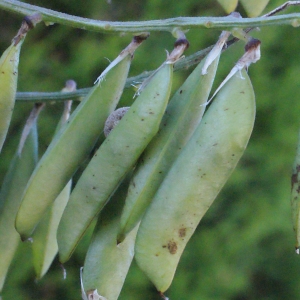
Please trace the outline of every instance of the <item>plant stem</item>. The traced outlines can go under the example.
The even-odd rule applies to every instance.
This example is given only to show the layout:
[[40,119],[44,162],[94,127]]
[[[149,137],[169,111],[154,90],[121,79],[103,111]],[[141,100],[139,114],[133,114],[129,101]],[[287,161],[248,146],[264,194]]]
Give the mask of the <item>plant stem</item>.
[[[176,26],[184,30],[194,28],[206,28],[224,30],[229,30],[233,28],[239,28],[258,27],[278,25],[284,25],[300,26],[300,13],[296,13],[284,15],[276,16],[238,19],[231,17],[180,17],[161,20],[140,21],[120,22],[102,21],[74,16],[59,12],[14,0],[0,0],[0,9],[5,10],[23,15],[31,15],[37,12],[41,14],[43,21],[47,24],[56,23],[82,29],[93,31],[117,33],[122,32],[138,33],[147,31],[167,31],[171,32]],[[298,5],[297,1],[293,1]]]

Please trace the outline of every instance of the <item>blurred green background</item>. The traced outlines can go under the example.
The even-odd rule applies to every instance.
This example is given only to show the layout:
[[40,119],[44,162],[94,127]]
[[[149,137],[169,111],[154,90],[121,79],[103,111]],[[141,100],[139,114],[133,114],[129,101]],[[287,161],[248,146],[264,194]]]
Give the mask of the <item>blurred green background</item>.
[[[260,39],[262,56],[259,62],[251,66],[249,72],[255,90],[257,102],[257,116],[254,131],[247,149],[236,170],[205,216],[184,252],[172,285],[166,294],[170,299],[211,300],[300,299],[300,257],[294,253],[294,234],[292,229],[290,205],[290,179],[300,121],[300,103],[298,99],[300,84],[299,29],[288,26],[264,27],[259,31],[253,31],[252,35]],[[40,24],[27,37],[23,46],[20,61],[18,91],[59,91],[67,79],[75,79],[79,88],[90,87],[101,72],[118,54],[132,40],[130,35],[94,33],[59,25],[47,26]],[[44,1],[40,0],[27,0],[26,2],[67,13],[95,19],[117,21],[160,19],[181,16],[224,16],[224,11],[216,0],[163,1],[153,0],[136,1],[132,0],[92,0],[84,2],[61,0]],[[83,264],[88,242],[86,237],[66,266],[67,278],[63,281],[63,272],[57,260],[43,279],[36,283],[31,260],[31,252],[29,243],[22,244],[11,267],[3,293],[3,300],[52,299],[80,299],[79,269]],[[150,37],[136,52],[129,76],[134,76],[144,71],[157,68],[165,59],[165,49],[172,50],[174,39],[168,32],[153,32]],[[30,103],[17,103],[8,137],[1,154],[0,167],[0,181],[4,176],[17,144],[22,127],[32,107]],[[151,283],[133,263],[120,296],[120,300],[143,299],[160,299]],[[48,105],[41,114],[39,121],[40,155],[44,152],[51,138],[62,109],[62,103]],[[22,17],[8,12],[0,11],[0,54],[4,51],[19,28]],[[206,29],[194,29],[186,33],[191,45],[185,55],[189,55],[216,42],[220,32]],[[219,84],[242,54],[244,46],[240,41],[222,55],[215,85]],[[176,72],[174,78],[174,91],[192,69]],[[271,0],[265,11],[269,11],[285,1]],[[122,101],[131,100],[135,90],[127,90],[124,94]],[[236,9],[245,17],[242,6]],[[285,12],[294,12],[300,9],[291,8]]]

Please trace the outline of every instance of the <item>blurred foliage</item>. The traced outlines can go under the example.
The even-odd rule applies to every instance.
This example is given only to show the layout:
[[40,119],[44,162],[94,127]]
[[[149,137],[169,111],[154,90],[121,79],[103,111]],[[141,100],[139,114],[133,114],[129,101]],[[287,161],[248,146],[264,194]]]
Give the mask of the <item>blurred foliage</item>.
[[[184,252],[173,283],[167,294],[170,299],[209,300],[300,299],[300,258],[294,254],[294,240],[290,214],[290,177],[300,119],[300,105],[296,99],[300,91],[299,76],[300,71],[299,56],[299,29],[287,27],[266,27],[251,33],[262,41],[262,59],[248,70],[256,93],[257,105],[257,116],[254,131],[246,152],[234,173],[204,218]],[[79,88],[91,86],[95,79],[108,64],[130,41],[130,35],[102,34],[80,30],[59,25],[47,26],[40,24],[27,37],[22,50],[19,73],[19,91],[59,91],[67,79],[76,79]],[[83,3],[73,0],[55,0],[47,2],[40,0],[27,0],[26,2],[71,14],[97,19],[118,21],[155,19],[182,16],[223,16],[224,12],[216,0],[191,1],[129,0],[93,0]],[[89,239],[88,234],[81,243],[71,260],[64,266],[67,270],[67,279],[63,281],[63,271],[56,260],[48,273],[40,282],[35,282],[29,243],[22,243],[9,273],[3,294],[3,299],[25,300],[30,299],[80,299],[79,269],[83,262]],[[152,70],[159,66],[166,56],[165,49],[172,50],[174,39],[169,33],[151,33],[150,38],[137,50],[129,75],[134,76],[146,70]],[[7,141],[1,154],[0,171],[0,180],[2,180],[18,142],[19,134],[33,104],[17,103]],[[160,299],[154,288],[133,262],[120,299]],[[41,114],[39,121],[40,155],[44,152],[51,138],[62,109],[62,104],[48,104]],[[4,51],[19,28],[22,18],[18,15],[0,11],[0,53]],[[206,29],[194,29],[186,33],[191,45],[186,56],[213,44],[221,32]],[[215,87],[220,83],[243,52],[241,41],[224,53],[221,59]],[[175,73],[174,91],[191,70]],[[126,90],[122,102],[131,101],[134,90]],[[269,11],[285,1],[272,0],[265,11]],[[245,16],[242,6],[236,9]],[[290,8],[287,13],[300,9]]]

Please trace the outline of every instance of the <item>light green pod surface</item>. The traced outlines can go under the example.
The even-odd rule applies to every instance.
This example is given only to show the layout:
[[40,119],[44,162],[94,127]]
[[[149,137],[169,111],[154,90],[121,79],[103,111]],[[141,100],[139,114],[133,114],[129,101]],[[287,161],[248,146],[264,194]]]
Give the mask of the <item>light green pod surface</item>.
[[56,199],[51,207],[36,228],[32,236],[33,240],[32,246],[33,256],[33,263],[36,275],[38,279],[42,278],[46,273],[51,265],[58,251],[57,241],[56,237],[58,225],[62,215],[64,209],[68,201],[71,191],[72,181],[70,180],[62,191]]
[[127,177],[119,187],[108,204],[103,210],[100,215],[96,226],[93,235],[85,260],[83,271],[83,286],[87,294],[91,293],[96,290],[98,294],[108,300],[117,300],[120,293],[133,258],[134,252],[134,246],[135,238],[138,226],[127,236],[123,243],[117,245],[116,241],[122,206],[125,200],[129,181]]
[[69,120],[55,136],[39,163],[30,179],[19,210],[16,220],[16,228],[23,240],[29,238],[37,224],[62,190],[66,185],[80,164],[88,155],[103,130],[105,121],[111,112],[115,109],[123,90],[128,73],[131,61],[131,55],[127,55],[124,59],[109,71],[103,81],[97,85],[95,85],[83,101],[72,114]]
[[155,285],[158,291],[163,292],[167,290],[171,283],[182,252],[201,219],[206,212],[234,169],[245,149],[252,131],[255,117],[255,99],[253,89],[247,73],[242,71],[243,79],[239,72],[223,87],[204,116],[199,126],[176,160],[157,192],[142,220],[137,236],[135,249],[136,253],[136,260],[139,266]]
[[24,190],[37,162],[38,156],[37,133],[36,124],[34,124],[26,140],[21,155],[17,151],[10,164],[9,170],[4,179],[0,194],[0,292],[3,286],[8,269],[21,238],[15,229],[14,223],[18,208],[21,201]]
[[147,147],[139,160],[134,172],[129,188],[127,197],[121,219],[118,241],[121,241],[136,225],[139,222],[163,179],[171,166],[201,120],[205,107],[204,103],[207,101],[215,75],[219,60],[219,56],[208,69],[208,73],[203,76],[202,71],[205,59],[201,62],[174,95],[168,104],[166,112],[161,123],[160,130]]
[[300,132],[299,130],[298,138],[298,142],[296,155],[293,166],[291,181],[292,186],[291,187],[291,196],[292,216],[293,228],[295,232],[296,241],[296,245],[295,247],[298,254],[299,254],[300,240],[300,197],[299,193],[300,189]]
[[13,42],[5,51],[2,55],[0,59],[0,152],[5,140],[11,119],[12,114],[15,102],[15,97],[17,88],[18,72],[19,57],[22,44],[24,39],[23,39],[15,46]]
[[126,173],[130,171],[145,148],[150,141],[157,132],[167,104],[170,95],[173,70],[173,66],[169,64],[164,64],[156,73],[125,115],[100,147],[84,171],[73,191],[63,215],[58,230],[58,236],[59,256],[62,263],[67,261],[81,238],[93,219],[100,211],[116,188]]
[[238,0],[217,0],[224,9],[227,14],[228,12],[228,14],[234,11],[235,11],[236,8],[238,3]]

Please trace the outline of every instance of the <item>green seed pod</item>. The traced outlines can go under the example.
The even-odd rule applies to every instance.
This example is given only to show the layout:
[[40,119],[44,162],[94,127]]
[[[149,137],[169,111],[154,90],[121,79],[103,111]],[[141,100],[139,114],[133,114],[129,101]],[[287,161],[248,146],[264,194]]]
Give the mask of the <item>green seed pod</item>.
[[253,90],[250,80],[246,72],[242,70],[242,79],[240,74],[236,74],[225,84],[204,116],[200,124],[189,141],[181,152],[162,183],[141,222],[136,239],[135,254],[137,263],[154,284],[159,292],[164,293],[171,284],[178,262],[187,243],[201,219],[212,203],[236,166],[245,149],[252,131],[255,117],[255,102]]
[[99,216],[87,254],[85,259],[83,271],[83,286],[86,291],[82,292],[87,295],[87,300],[91,293],[100,295],[106,299],[113,300],[117,300],[120,293],[134,255],[134,246],[135,238],[138,226],[128,235],[124,242],[118,245],[116,243],[117,235],[122,207],[126,197],[130,176],[126,177],[114,194],[111,200],[103,210]]
[[[115,108],[123,91],[132,58],[132,54],[141,42],[135,38],[131,44],[114,60],[103,73],[106,76],[104,80],[93,87],[91,91],[73,113],[67,122],[55,136],[36,168],[29,182],[20,207],[16,220],[16,228],[23,240],[30,237],[35,227],[50,206],[71,178],[78,167],[89,154],[104,128],[105,121],[109,115]],[[101,76],[100,82],[104,76]]]
[[13,258],[20,240],[20,236],[15,229],[14,224],[17,211],[21,201],[24,190],[37,162],[38,156],[38,145],[36,119],[38,114],[42,106],[37,105],[33,110],[25,126],[21,137],[20,144],[10,164],[9,170],[5,176],[0,193],[0,276],[0,292],[3,286],[8,269]]
[[218,1],[225,11],[226,13],[230,13],[232,12],[236,9],[238,2],[238,0],[218,0]]
[[299,254],[300,240],[300,199],[299,195],[300,189],[300,132],[299,130],[298,141],[297,150],[296,155],[293,166],[293,170],[291,180],[291,195],[292,217],[293,227],[295,234],[296,239],[296,243],[295,250],[296,248],[296,253]]
[[205,109],[205,104],[208,98],[215,75],[219,60],[219,56],[211,64],[206,75],[202,76],[202,69],[206,60],[202,61],[173,96],[169,103],[158,133],[149,144],[138,162],[133,175],[121,219],[118,237],[118,242],[121,242],[125,237],[136,225],[140,220],[155,194],[158,188],[169,169],[201,120],[203,114]]
[[15,97],[17,88],[18,72],[19,57],[22,44],[24,39],[22,39],[16,46],[14,41],[2,55],[0,59],[0,152],[5,140],[11,119],[12,114],[15,102]]
[[[55,200],[52,206],[46,213],[35,229],[33,235],[32,251],[33,255],[33,263],[36,274],[37,279],[42,278],[48,270],[50,266],[58,251],[58,248],[56,236],[57,229],[59,222],[68,200],[71,192],[72,180],[70,180]],[[70,100],[64,102],[64,110],[61,118],[57,126],[56,133],[60,131],[59,130],[68,119],[70,115],[72,101]],[[65,92],[71,92],[76,90],[76,83],[72,80],[68,80],[66,83],[66,87],[62,90]]]
[[[63,263],[67,261],[81,238],[95,216],[99,213],[123,178],[133,167],[141,154],[147,145],[157,132],[169,98],[171,89],[173,70],[173,65],[170,63],[164,63],[147,83],[142,92],[119,123],[111,132],[89,163],[75,187],[62,217],[58,230],[59,259]],[[77,219],[76,225],[72,220]]]

